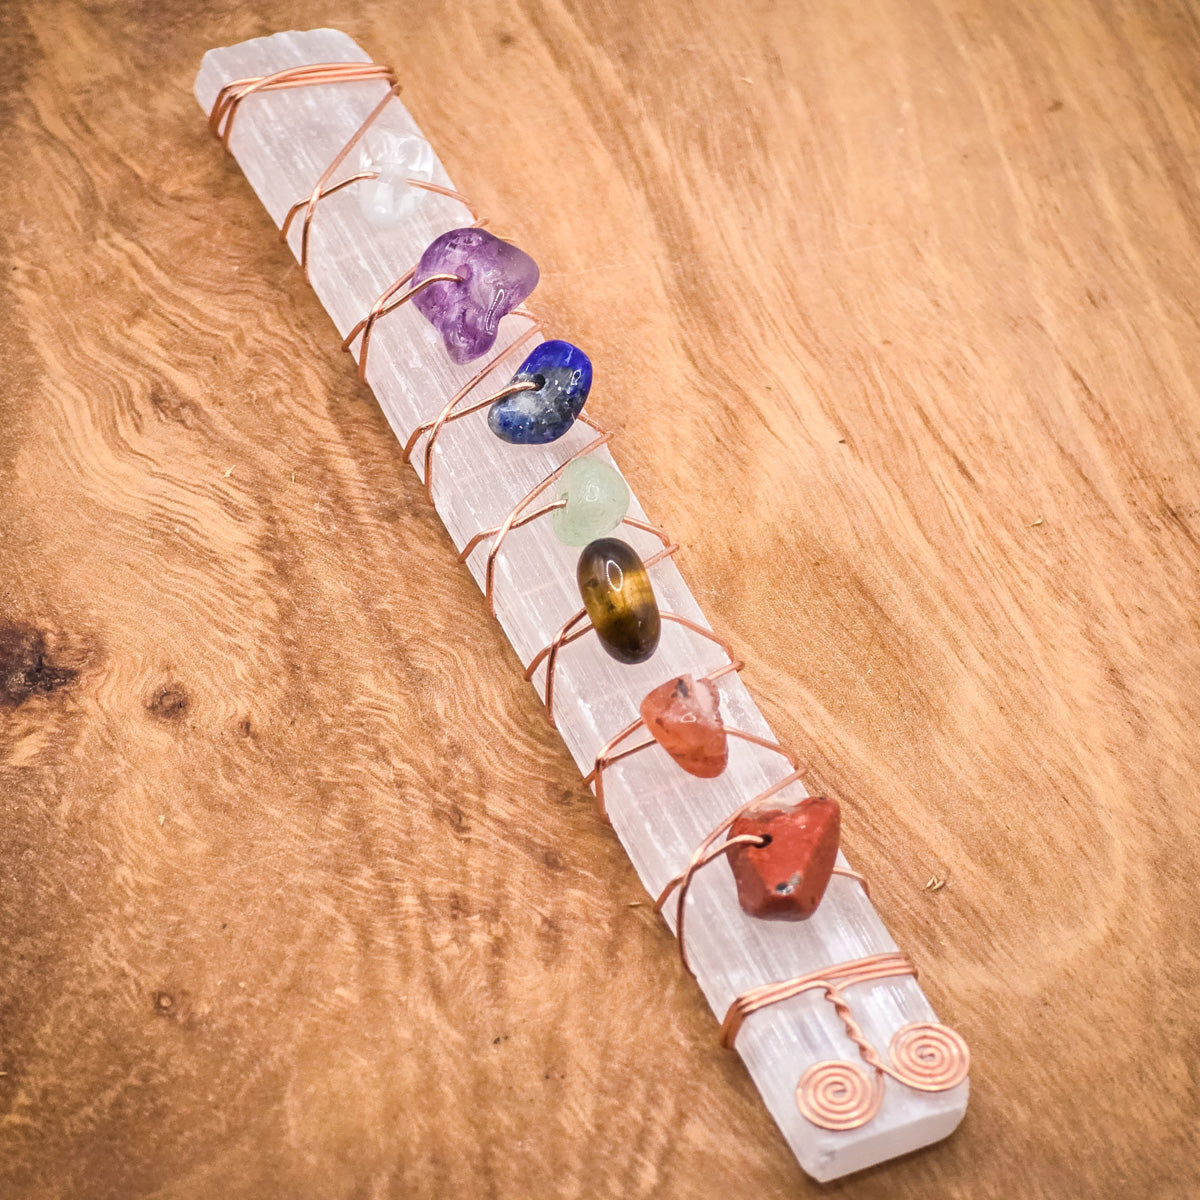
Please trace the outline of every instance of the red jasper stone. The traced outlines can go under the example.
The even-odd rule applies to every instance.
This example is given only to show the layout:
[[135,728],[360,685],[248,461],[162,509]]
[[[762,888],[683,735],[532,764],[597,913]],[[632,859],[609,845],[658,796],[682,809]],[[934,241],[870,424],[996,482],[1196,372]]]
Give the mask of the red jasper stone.
[[712,778],[721,774],[727,765],[728,753],[727,737],[719,709],[719,692],[712,682],[685,674],[649,692],[640,704],[640,713],[649,731],[684,771],[697,777]]
[[771,839],[763,846],[744,844],[728,851],[727,856],[735,878],[740,906],[750,915],[765,919],[804,920],[813,914],[820,903],[836,863],[840,834],[840,810],[837,801],[823,797],[809,797],[789,807],[753,810],[733,821],[728,838],[749,834]]

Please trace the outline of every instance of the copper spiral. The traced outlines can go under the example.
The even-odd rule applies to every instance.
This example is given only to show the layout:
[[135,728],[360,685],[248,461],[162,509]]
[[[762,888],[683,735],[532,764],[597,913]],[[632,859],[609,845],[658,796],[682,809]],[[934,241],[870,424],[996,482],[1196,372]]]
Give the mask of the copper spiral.
[[824,1129],[842,1131],[857,1128],[871,1120],[877,1113],[883,1098],[882,1073],[877,1070],[871,1076],[855,1065],[846,1061],[828,1060],[811,1065],[800,1078],[796,1091],[796,1102],[801,1113],[812,1123]]
[[895,1033],[889,1046],[890,1074],[907,1086],[921,1091],[936,1092],[954,1087],[966,1078],[969,1068],[969,1048],[961,1035],[945,1026],[928,1021],[905,1025]]

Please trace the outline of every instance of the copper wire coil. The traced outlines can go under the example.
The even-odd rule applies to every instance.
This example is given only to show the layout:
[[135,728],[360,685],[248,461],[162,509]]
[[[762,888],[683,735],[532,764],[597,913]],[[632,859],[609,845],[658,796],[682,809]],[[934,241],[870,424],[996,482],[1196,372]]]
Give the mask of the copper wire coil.
[[382,80],[394,88],[396,80],[392,69],[386,65],[367,62],[307,64],[286,69],[267,76],[231,81],[219,90],[209,116],[209,128],[227,151],[236,115],[245,99],[257,93],[327,84]]
[[826,1060],[812,1065],[802,1074],[796,1089],[796,1102],[801,1114],[813,1124],[828,1130],[843,1131],[860,1127],[873,1119],[882,1104],[884,1093],[881,1073],[877,1070],[870,1076],[861,1068],[849,1062],[838,1060]]
[[919,1022],[904,1026],[894,1034],[889,1046],[890,1074],[900,1082],[917,1090],[933,1092],[946,1090],[962,1082],[968,1075],[970,1056],[966,1041],[954,1030],[937,1023]]
[[[811,989],[820,988],[841,998],[841,990],[859,983],[875,982],[887,978],[907,975],[917,978],[917,970],[904,954],[894,950],[829,967],[787,980],[760,985],[740,995],[730,1004],[722,1025],[721,1043],[731,1048],[742,1025],[749,1016],[765,1007],[791,998]],[[873,1050],[876,1065],[882,1066]]]

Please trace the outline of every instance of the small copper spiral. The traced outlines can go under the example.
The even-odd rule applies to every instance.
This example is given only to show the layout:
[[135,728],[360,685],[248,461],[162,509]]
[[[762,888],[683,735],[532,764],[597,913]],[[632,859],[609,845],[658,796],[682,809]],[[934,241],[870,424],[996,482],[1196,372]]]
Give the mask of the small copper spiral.
[[937,1023],[922,1022],[905,1025],[894,1034],[889,1046],[890,1074],[904,1084],[916,1090],[936,1092],[954,1087],[966,1078],[969,1068],[969,1049],[964,1039],[955,1031]]
[[812,1123],[822,1128],[839,1131],[857,1128],[869,1122],[877,1113],[883,1098],[882,1073],[876,1070],[871,1078],[859,1067],[844,1061],[828,1060],[811,1065],[803,1074],[796,1088],[796,1102],[801,1113]]

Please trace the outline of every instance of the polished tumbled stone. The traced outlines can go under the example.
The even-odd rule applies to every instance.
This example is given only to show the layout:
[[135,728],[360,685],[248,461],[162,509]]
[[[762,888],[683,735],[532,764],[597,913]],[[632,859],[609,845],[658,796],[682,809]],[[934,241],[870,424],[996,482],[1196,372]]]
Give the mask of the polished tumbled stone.
[[511,385],[534,384],[534,389],[515,392],[492,405],[488,412],[489,427],[496,436],[509,443],[538,445],[555,441],[570,429],[586,401],[592,381],[592,367],[587,355],[576,346],[561,340],[549,340],[539,344],[524,361],[511,381]]
[[749,812],[736,819],[730,827],[729,838],[749,834],[771,839],[765,846],[741,845],[727,852],[742,909],[750,915],[770,919],[801,920],[813,915],[820,903],[836,864],[840,835],[840,810],[836,801],[823,797],[808,797],[791,806],[780,804]]
[[435,239],[422,255],[412,281],[413,288],[433,274],[455,274],[460,281],[442,280],[428,286],[411,301],[440,333],[451,361],[462,365],[484,355],[495,343],[501,318],[522,303],[536,287],[540,271],[533,259],[522,250],[477,227],[451,230]]
[[624,479],[616,469],[607,463],[591,457],[583,457],[569,462],[558,480],[555,493],[556,499],[566,501],[565,506],[554,511],[552,518],[553,530],[560,541],[569,546],[581,546],[616,529],[627,514],[630,502],[630,491]]
[[644,662],[652,656],[658,645],[661,629],[660,613],[646,567],[632,547],[619,539],[602,538],[589,543],[581,553],[577,568],[577,581],[587,613],[605,651],[620,662],[630,664]]
[[652,690],[640,703],[640,713],[649,732],[684,771],[701,778],[714,778],[724,772],[728,759],[728,740],[719,708],[719,691],[710,680],[683,675]]

